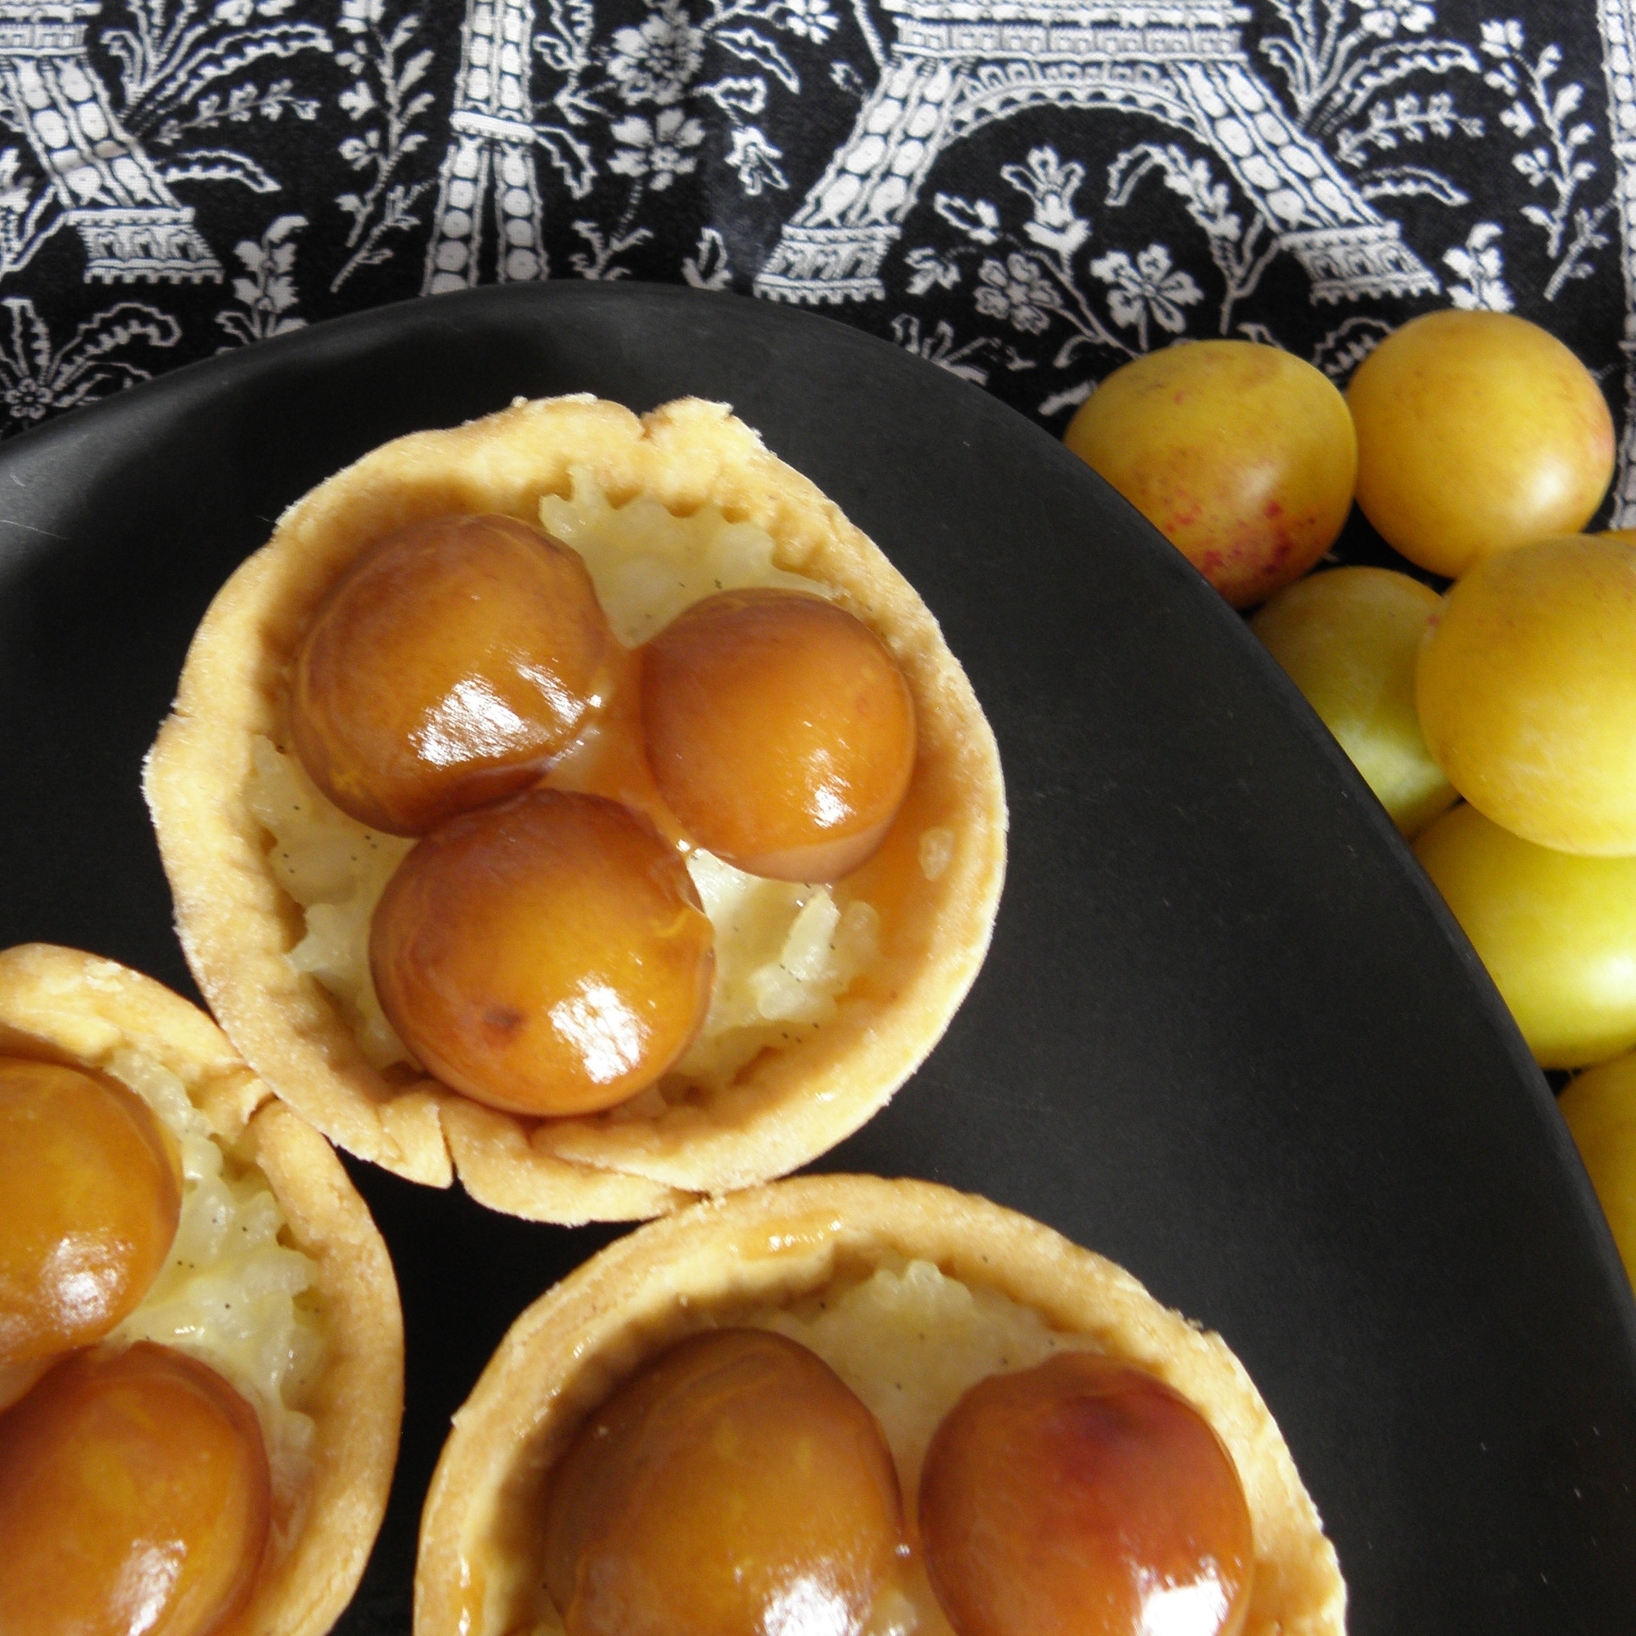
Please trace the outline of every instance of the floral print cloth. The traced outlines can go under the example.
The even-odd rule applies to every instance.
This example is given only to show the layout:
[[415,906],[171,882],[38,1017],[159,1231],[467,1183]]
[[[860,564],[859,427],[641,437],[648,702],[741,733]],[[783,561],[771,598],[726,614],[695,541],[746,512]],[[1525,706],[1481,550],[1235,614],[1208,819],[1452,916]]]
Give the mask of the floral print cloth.
[[1380,336],[1415,313],[1446,305],[1516,311],[1561,334],[1599,376],[1621,430],[1620,466],[1604,518],[1636,522],[1627,326],[1636,294],[1636,0],[1249,0],[300,0],[0,0],[0,430],[10,433],[188,361],[367,305],[492,282],[554,278],[669,280],[820,307],[981,385],[1057,432],[1097,380],[1128,358],[1185,337],[1245,336],[1286,346],[1342,382]]

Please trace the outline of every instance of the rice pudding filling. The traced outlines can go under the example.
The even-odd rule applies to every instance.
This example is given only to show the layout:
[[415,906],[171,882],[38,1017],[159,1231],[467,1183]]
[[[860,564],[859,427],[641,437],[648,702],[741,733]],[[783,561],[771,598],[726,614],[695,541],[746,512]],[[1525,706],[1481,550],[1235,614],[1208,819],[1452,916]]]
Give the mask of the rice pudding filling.
[[182,1210],[168,1260],[141,1303],[107,1338],[115,1346],[148,1341],[183,1352],[214,1368],[253,1406],[261,1425],[273,1490],[273,1547],[276,1552],[298,1531],[310,1474],[313,1421],[301,1408],[323,1370],[326,1349],[321,1314],[307,1298],[317,1273],[313,1259],[290,1243],[285,1214],[263,1174],[226,1154],[176,1073],[128,1046],[110,1055],[105,1070],[143,1098],[179,1147],[183,1177]]

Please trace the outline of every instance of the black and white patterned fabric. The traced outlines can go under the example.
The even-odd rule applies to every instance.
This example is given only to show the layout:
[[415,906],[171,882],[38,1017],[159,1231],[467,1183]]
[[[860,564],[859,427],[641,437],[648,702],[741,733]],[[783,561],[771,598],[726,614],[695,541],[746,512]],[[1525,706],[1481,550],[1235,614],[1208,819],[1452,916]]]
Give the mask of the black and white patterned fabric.
[[559,278],[668,280],[818,306],[976,381],[1057,432],[1095,382],[1127,358],[1184,337],[1241,336],[1276,342],[1343,380],[1382,334],[1420,311],[1448,305],[1518,311],[1568,340],[1600,378],[1621,429],[1619,468],[1605,518],[1636,523],[1631,367],[1625,341],[1636,299],[1636,0],[1250,0],[326,0],[0,0],[0,431],[12,432],[185,362],[368,305],[492,282]]

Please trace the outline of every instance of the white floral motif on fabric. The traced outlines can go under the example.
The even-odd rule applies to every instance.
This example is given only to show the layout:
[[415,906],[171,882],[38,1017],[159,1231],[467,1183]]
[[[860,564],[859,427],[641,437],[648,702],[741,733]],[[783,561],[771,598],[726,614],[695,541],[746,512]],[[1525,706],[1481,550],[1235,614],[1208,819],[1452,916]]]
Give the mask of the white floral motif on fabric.
[[1414,314],[1442,304],[1518,312],[1560,332],[1599,374],[1624,428],[1614,516],[1636,517],[1625,329],[1636,299],[1636,0],[1579,8],[1469,0],[865,0],[86,0],[0,0],[0,297],[11,313],[4,429],[15,431],[168,367],[370,304],[503,281],[647,278],[819,305],[1006,399],[1053,427],[1125,358],[1180,339],[1239,334],[1289,347],[1343,380],[1379,337]]

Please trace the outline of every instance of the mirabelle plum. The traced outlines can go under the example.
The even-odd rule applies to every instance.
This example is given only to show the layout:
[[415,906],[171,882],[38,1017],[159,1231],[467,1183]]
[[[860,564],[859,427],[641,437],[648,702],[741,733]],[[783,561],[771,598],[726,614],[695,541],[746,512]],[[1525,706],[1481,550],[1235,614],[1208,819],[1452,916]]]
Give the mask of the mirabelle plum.
[[0,1056],[0,1367],[38,1361],[101,1339],[137,1306],[166,1261],[179,1219],[182,1182],[175,1153],[147,1104],[125,1088],[64,1065]]
[[1537,1060],[1544,1067],[1576,1067],[1605,1060],[1636,1045],[1636,858],[1597,858],[1540,847],[1497,826],[1471,805],[1461,805],[1432,823],[1417,839],[1413,848],[1481,958]]
[[1127,363],[1104,379],[1076,414],[1063,440],[1163,533],[1234,607],[1251,607],[1309,570],[1337,538],[1350,509],[1357,456],[1352,422],[1341,394],[1322,372],[1281,349],[1245,341],[1214,340],[1168,346]]
[[1577,1074],[1558,1099],[1558,1105],[1577,1146],[1610,1227],[1629,1278],[1636,1285],[1636,1056],[1635,1052]]
[[1545,847],[1608,856],[1636,855],[1636,545],[1614,535],[1576,535],[1541,540],[1483,560],[1453,586],[1417,660],[1416,698],[1427,745],[1461,795],[1496,823]]
[[295,749],[309,774],[338,808],[374,829],[401,835],[421,834],[454,813],[502,798],[535,782],[601,700],[613,641],[588,574],[578,555],[535,528],[504,515],[438,517],[407,526],[369,548],[331,587],[309,622],[293,667],[289,714]]
[[528,1116],[593,1112],[623,1101],[655,1081],[687,1048],[707,1012],[714,969],[713,930],[681,857],[626,807],[598,797],[537,788],[506,802],[456,817],[421,840],[398,867],[374,912],[370,942],[371,967],[382,1008],[402,1039],[442,1082],[494,1107]]
[[1145,1636],[1156,1631],[1185,1630],[1192,1636],[1236,1636],[1247,1613],[1255,1558],[1249,1511],[1233,1461],[1209,1423],[1173,1389],[1133,1365],[1088,1353],[1063,1353],[1032,1369],[988,1377],[965,1394],[935,1431],[922,1471],[919,1517],[931,1582],[957,1636]]
[[185,1356],[144,1341],[121,1351],[78,1352],[55,1366],[26,1398],[0,1417],[0,1630],[23,1636],[209,1636],[248,1600],[262,1559],[271,1511],[268,1468],[259,1426],[252,1408],[214,1371]]
[[833,881],[859,866],[879,845],[904,797],[913,768],[916,738],[913,704],[906,682],[882,642],[855,616],[818,596],[778,589],[758,588],[719,593],[693,605],[651,640],[643,651],[642,722],[648,759],[660,792],[695,843],[748,873],[796,881]]
[[875,1597],[895,1568],[902,1535],[901,1503],[892,1459],[875,1418],[824,1362],[795,1342],[762,1330],[724,1330],[695,1335],[670,1350],[619,1389],[584,1425],[552,1475],[546,1522],[545,1581],[571,1636],[673,1636],[680,1631],[736,1636],[805,1631],[860,1636]]
[[1612,475],[1615,452],[1612,418],[1598,384],[1570,350],[1541,328],[1509,313],[1445,310],[1421,315],[1386,337],[1357,370],[1346,392],[1358,441],[1357,501],[1380,535],[1409,560],[1439,575],[1458,577],[1483,557],[1550,534],[1578,530],[1592,517]]
[[1442,606],[1437,593],[1409,576],[1376,567],[1345,567],[1311,575],[1280,592],[1251,618],[1250,628],[1283,667],[1341,745],[1401,831],[1411,837],[1458,798],[1455,790],[1427,750],[1414,705],[1415,659],[1428,624]]

